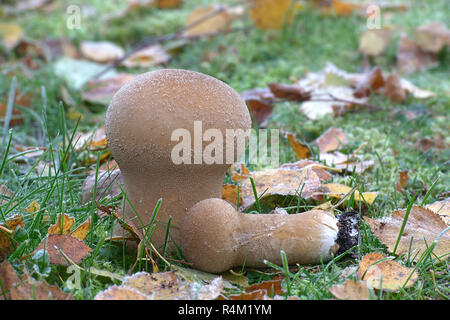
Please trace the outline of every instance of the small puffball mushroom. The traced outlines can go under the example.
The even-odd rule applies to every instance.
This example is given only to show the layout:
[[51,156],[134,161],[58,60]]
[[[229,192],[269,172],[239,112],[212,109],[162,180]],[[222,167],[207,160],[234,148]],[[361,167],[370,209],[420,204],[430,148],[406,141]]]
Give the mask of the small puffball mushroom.
[[[212,273],[219,273],[235,267],[244,265],[248,267],[266,267],[265,260],[281,265],[281,258],[280,251],[284,250],[290,263],[309,264],[317,263],[331,259],[338,252],[346,251],[349,247],[342,247],[338,234],[341,228],[340,220],[325,211],[315,210],[294,214],[246,214],[236,211],[232,205],[221,199],[206,199],[194,205],[184,218],[181,228],[182,242],[182,250],[185,257],[195,268]],[[357,239],[358,233],[354,226],[346,225],[346,237],[350,236]]]
[[[132,207],[125,200],[124,219],[142,233],[142,223],[146,228],[150,222],[157,201],[162,197],[162,204],[156,218],[158,222],[151,239],[157,249],[164,244],[168,220],[171,216],[170,235],[175,243],[180,244],[179,228],[183,217],[189,208],[199,201],[208,198],[221,196],[221,188],[226,171],[231,164],[225,140],[227,129],[233,130],[236,135],[233,144],[237,145],[240,138],[247,140],[245,133],[251,126],[251,121],[246,104],[236,91],[223,82],[210,76],[193,71],[173,69],[163,69],[142,74],[125,83],[113,97],[106,114],[106,134],[109,147],[122,173],[124,189]],[[222,161],[206,162],[202,153],[212,142],[215,136],[207,135],[208,131],[223,136],[223,148],[214,151],[223,154]],[[235,146],[232,160],[236,161],[243,151]],[[183,143],[189,144],[189,151],[178,147]],[[173,248],[173,242],[168,243]]]

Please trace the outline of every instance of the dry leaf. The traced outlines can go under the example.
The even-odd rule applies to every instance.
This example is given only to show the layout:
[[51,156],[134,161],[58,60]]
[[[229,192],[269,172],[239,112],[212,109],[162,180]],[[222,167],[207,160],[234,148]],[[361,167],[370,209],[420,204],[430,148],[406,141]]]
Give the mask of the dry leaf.
[[401,73],[405,73],[418,72],[426,70],[438,66],[438,61],[437,56],[433,53],[426,52],[421,49],[414,41],[410,39],[406,36],[402,36],[399,43],[397,54],[397,66]]
[[379,67],[374,67],[371,71],[364,75],[362,79],[357,85],[355,90],[354,95],[357,98],[369,97],[372,92],[378,92],[382,88],[383,88],[385,84],[385,80],[381,70]]
[[12,50],[19,42],[23,35],[23,29],[18,24],[12,23],[0,23],[0,39],[2,42],[5,48],[9,49],[7,50]]
[[294,163],[286,163],[282,164],[280,168],[282,169],[286,169],[300,171],[305,167],[309,167],[316,173],[320,180],[325,181],[330,180],[333,176],[326,170],[331,170],[341,172],[341,170],[325,166],[323,164],[310,160],[304,159],[298,161]]
[[307,159],[312,157],[312,153],[308,145],[304,144],[297,140],[293,134],[289,133],[287,133],[287,138],[292,149],[297,158],[302,159]]
[[[99,200],[105,197],[112,198],[119,196],[122,192],[118,184],[123,187],[123,182],[121,173],[119,168],[111,171],[98,170],[97,180],[96,195],[95,200]],[[97,173],[93,172],[86,178],[83,184],[82,191],[82,203],[86,203],[91,200],[92,200],[93,196],[94,185],[96,180],[96,174]]]
[[[410,259],[417,260],[424,251],[436,240],[438,236],[447,226],[438,214],[426,208],[418,206],[412,206],[410,213],[396,250],[395,254],[399,255],[404,254],[410,256]],[[387,246],[389,251],[393,253],[406,213],[406,209],[394,211],[389,217],[379,219],[375,219],[364,217],[365,221],[369,224],[374,234]],[[442,237],[435,247],[433,251],[436,256],[447,255],[450,253],[450,232],[446,232]]]
[[433,97],[437,96],[436,95],[435,93],[431,91],[425,90],[419,88],[409,81],[402,78],[401,80],[400,78],[401,85],[404,91],[410,94],[415,98],[420,99],[427,99]]
[[193,37],[213,34],[215,33],[229,30],[231,21],[233,20],[233,15],[230,14],[225,7],[217,5],[211,5],[206,7],[199,7],[193,10],[189,15],[186,22],[186,26],[192,25],[192,27],[188,28],[183,34],[184,37]]
[[74,136],[72,142],[73,148],[74,146],[75,151],[79,152],[83,150],[98,151],[107,148],[107,141],[106,136],[105,127],[104,125],[97,129],[92,132],[82,133],[84,132],[77,132]]
[[18,226],[24,227],[23,217],[20,215],[15,215],[6,221],[6,225],[4,224],[0,224],[0,261],[2,261],[4,257],[10,253],[12,244],[11,243],[11,238],[14,232]]
[[[310,167],[299,171],[278,168],[280,169],[270,169],[254,172],[251,175],[254,181],[257,193],[261,203],[271,203],[279,197],[292,196],[297,196],[301,192],[301,197],[307,199],[312,197],[319,193],[321,185],[320,179],[317,175]],[[241,192],[243,200],[240,207],[247,208],[254,204],[255,199],[250,179],[242,181]],[[264,191],[264,194],[261,198],[261,196]]]
[[250,175],[250,171],[246,167],[244,163],[235,163],[230,166],[230,173],[231,179],[235,182],[236,182],[247,179]]
[[342,284],[334,285],[330,288],[330,292],[337,298],[341,300],[369,300],[370,296],[366,281],[356,281],[349,279]]
[[273,105],[270,103],[261,100],[249,99],[251,100],[246,100],[246,103],[249,109],[249,110],[253,120],[254,119],[258,125],[258,127],[264,127],[266,124],[268,119],[272,113],[273,109]]
[[[231,203],[235,205],[237,205],[238,203],[238,185],[226,184],[222,186],[222,199],[226,200]],[[239,195],[239,204],[241,204],[242,202],[242,197],[243,196]]]
[[[335,183],[330,183],[328,184],[323,184],[322,186],[323,194],[339,199],[341,199],[349,193],[353,189],[347,186]],[[354,190],[354,197],[355,201],[359,201],[364,202],[368,204],[372,204],[378,194],[377,192],[363,192],[361,195],[358,190]],[[349,199],[351,195],[349,195],[348,198]]]
[[337,150],[347,143],[347,138],[345,134],[342,129],[338,128],[331,127],[326,131],[319,137],[315,140],[315,144],[319,147],[320,153],[325,153],[331,151]]
[[55,285],[50,285],[44,281],[38,281],[31,277],[27,273],[20,279],[8,260],[0,264],[0,283],[2,284],[2,288],[0,295],[0,300],[69,300],[73,299],[71,294],[67,294],[61,291],[61,289]]
[[[22,107],[29,107],[31,103],[31,98],[27,93],[23,94],[16,90],[14,94],[14,105],[18,105]],[[9,127],[13,127],[24,123],[23,122],[22,112],[16,108],[12,108],[12,116],[9,123]],[[4,102],[0,102],[0,122],[3,122],[3,119],[6,115],[8,97],[5,97]]]
[[119,46],[111,42],[107,41],[100,41],[96,42],[88,41],[83,41],[80,46],[81,53],[88,59],[101,63],[109,63],[114,61],[122,57],[125,53],[123,49]]
[[260,29],[281,29],[286,22],[290,23],[294,17],[295,9],[293,0],[252,0],[250,10],[249,9],[250,16],[256,27]]
[[359,43],[359,51],[370,56],[378,56],[384,52],[388,46],[390,42],[391,38],[391,30],[386,28],[382,29],[371,29],[367,30],[360,36]]
[[375,164],[375,160],[363,160],[354,154],[352,155],[346,155],[338,151],[327,153],[320,153],[320,160],[322,160],[329,166],[333,166],[338,169],[345,170],[349,172],[354,172],[358,174],[362,173]]
[[308,101],[311,97],[310,92],[304,90],[296,84],[291,85],[279,83],[269,83],[268,86],[271,91],[276,98],[284,99],[291,101]]
[[74,223],[75,219],[71,217],[66,214],[58,214],[56,223],[55,224],[50,226],[48,230],[48,235],[59,234],[68,235]]
[[[51,234],[44,238],[38,247],[34,252],[44,249],[46,250],[49,256],[51,264],[63,265],[68,266],[73,263],[78,264],[88,255],[91,250],[88,246],[78,239],[70,235],[66,234]],[[70,263],[66,258],[70,259]]]
[[444,222],[448,225],[450,225],[450,198],[446,198],[446,199],[439,201],[437,201],[431,204],[425,206],[425,209],[426,208],[434,212],[439,215]]
[[424,51],[428,52],[437,53],[445,46],[450,45],[450,31],[443,22],[432,22],[421,26],[416,29],[414,33],[415,39],[420,48]]
[[89,81],[87,85],[87,90],[83,91],[82,96],[83,100],[91,103],[108,105],[110,102],[113,96],[127,81],[132,79],[135,75],[124,73],[120,73],[116,75],[105,79],[98,79]]
[[147,68],[166,63],[171,59],[171,55],[164,50],[159,44],[155,44],[141,49],[131,55],[126,59],[122,63],[123,66],[131,68]]
[[97,300],[151,300],[147,296],[135,289],[125,286],[119,286],[113,285],[107,289],[98,293],[94,299]]
[[335,13],[340,16],[345,16],[353,14],[356,10],[362,9],[362,5],[360,4],[338,0],[332,0],[331,2],[331,6],[334,12]]
[[160,9],[176,8],[181,6],[181,5],[183,1],[181,0],[157,0],[156,3],[156,7]]
[[[209,300],[216,299],[219,295],[223,288],[221,277],[216,277],[209,285],[204,285],[196,282],[192,283],[178,278],[174,271],[159,273],[150,273],[140,272],[125,278],[121,286],[110,290],[110,289],[100,293],[96,296],[96,300],[107,299],[114,299],[117,297],[127,300],[139,295],[131,292],[132,289],[136,290],[141,295],[151,300]],[[126,288],[123,292],[121,288]]]
[[396,74],[394,73],[392,74],[391,74],[387,77],[384,89],[384,93],[388,99],[389,99],[394,102],[401,102],[405,100],[406,96],[406,94],[402,85],[400,77]]
[[396,291],[403,287],[408,288],[412,286],[418,278],[418,273],[412,268],[407,268],[392,260],[387,260],[379,261],[388,257],[376,252],[373,252],[366,255],[361,259],[358,274],[359,279],[366,281],[369,287],[391,291]]
[[6,204],[8,203],[14,198],[15,194],[4,184],[0,184],[0,205]]
[[89,218],[74,230],[70,233],[70,235],[80,240],[80,241],[84,241],[89,231],[91,223],[91,217],[89,217]]
[[399,172],[399,177],[396,183],[396,189],[400,192],[407,187],[409,178],[409,175],[408,170],[404,170]]

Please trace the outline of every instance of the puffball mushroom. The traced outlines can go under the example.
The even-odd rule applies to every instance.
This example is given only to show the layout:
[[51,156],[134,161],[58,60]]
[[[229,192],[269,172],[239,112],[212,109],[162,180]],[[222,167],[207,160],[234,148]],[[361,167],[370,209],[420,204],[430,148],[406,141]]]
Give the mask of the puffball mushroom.
[[[211,136],[221,135],[225,138],[227,129],[234,130],[235,138],[233,144],[237,145],[240,138],[246,140],[245,133],[251,126],[251,119],[246,105],[238,93],[225,83],[208,75],[192,71],[173,69],[162,69],[139,75],[124,84],[113,97],[106,114],[106,136],[112,154],[119,166],[123,177],[124,189],[132,207],[125,200],[124,219],[142,233],[143,226],[147,227],[150,221],[157,201],[162,197],[162,204],[156,218],[158,222],[151,239],[157,249],[164,244],[168,220],[171,216],[170,236],[176,243],[180,243],[180,224],[188,209],[201,200],[213,197],[220,197],[223,180],[227,169],[233,161],[237,160],[244,148],[233,148],[236,152],[230,157],[224,142],[223,149],[217,149],[213,152],[216,156],[222,152],[224,159],[211,163],[203,160],[202,151],[213,142]],[[186,144],[190,147],[179,152],[181,142]],[[217,134],[207,136],[208,132]],[[180,162],[180,157],[185,160]]]
[[282,264],[280,251],[284,250],[290,263],[311,264],[331,259],[335,253],[344,252],[355,243],[347,238],[358,239],[357,224],[357,214],[350,212],[345,219],[338,219],[328,212],[320,210],[311,210],[303,213],[291,214],[246,214],[236,211],[232,205],[221,199],[206,199],[194,205],[183,219],[181,228],[182,250],[185,257],[195,268],[212,273],[219,273],[238,266],[256,267],[257,268],[266,266],[264,260],[280,265]]

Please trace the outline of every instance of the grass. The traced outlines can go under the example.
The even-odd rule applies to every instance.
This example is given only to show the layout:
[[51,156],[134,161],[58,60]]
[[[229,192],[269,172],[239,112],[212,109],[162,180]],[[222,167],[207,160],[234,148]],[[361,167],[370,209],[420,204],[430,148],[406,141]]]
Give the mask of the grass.
[[[3,121],[0,172],[0,184],[4,184],[16,194],[13,199],[3,198],[0,207],[0,223],[19,212],[25,216],[25,227],[16,232],[13,242],[14,248],[8,259],[17,268],[25,264],[37,276],[68,290],[70,273],[64,266],[50,266],[45,255],[29,256],[45,236],[50,223],[55,223],[57,215],[63,212],[76,218],[76,226],[91,216],[93,223],[86,242],[94,251],[82,262],[81,288],[72,290],[76,299],[92,299],[96,293],[119,281],[88,272],[92,267],[124,276],[135,263],[136,253],[127,251],[124,245],[105,241],[112,234],[113,217],[98,219],[96,203],[81,204],[81,189],[87,170],[79,169],[85,166],[92,170],[98,170],[99,153],[91,153],[96,162],[89,164],[74,149],[70,143],[77,131],[90,131],[103,122],[105,107],[86,105],[82,100],[80,91],[74,90],[53,74],[51,66],[43,63],[38,70],[26,71],[15,53],[11,53],[0,67],[3,75],[15,73],[14,83],[11,76],[0,76],[0,97],[6,97],[15,86],[22,94],[29,94],[32,98],[31,107],[13,106],[23,112],[24,124],[9,129],[8,117]],[[316,121],[307,120],[299,111],[296,103],[277,104],[268,124],[269,128],[285,128],[306,141],[312,141],[331,126],[342,128],[350,140],[343,151],[349,153],[364,143],[368,143],[362,151],[365,158],[377,158],[377,164],[362,175],[338,175],[332,180],[352,187],[359,184],[358,191],[377,191],[379,195],[368,211],[369,216],[380,217],[388,215],[392,210],[410,205],[432,203],[449,190],[448,149],[421,151],[416,146],[421,138],[442,134],[448,143],[449,82],[448,73],[450,56],[448,48],[440,54],[438,67],[429,71],[407,75],[418,87],[437,92],[437,97],[423,101],[412,98],[398,105],[380,96],[372,97],[372,103],[382,106],[382,111],[353,113],[334,118],[330,116]],[[328,61],[349,72],[361,71],[362,58],[358,51],[358,36],[365,28],[365,21],[360,17],[321,16],[317,11],[302,11],[297,14],[292,24],[280,32],[251,29],[211,38],[203,38],[185,46],[171,61],[168,67],[196,70],[217,77],[239,91],[265,86],[270,82],[288,83],[310,71],[320,71]],[[96,10],[96,15],[83,17],[81,30],[70,30],[65,27],[64,1],[59,9],[44,15],[38,9],[10,19],[23,27],[29,39],[68,37],[75,45],[84,40],[111,40],[129,49],[144,37],[167,34],[183,26],[188,13],[199,4],[207,4],[211,1],[188,1],[179,9],[161,11],[148,9],[133,13],[108,26],[101,20],[105,15],[120,10],[123,3],[78,0],[69,3],[81,5],[85,12]],[[280,267],[272,265],[267,273],[248,271],[246,275],[251,283],[269,279],[271,271],[286,274],[287,291],[303,299],[327,299],[333,297],[328,288],[339,282],[344,268],[355,266],[364,254],[374,251],[387,253],[386,248],[371,232],[367,225],[363,224],[358,247],[353,252],[339,256],[326,264],[288,268],[289,257],[283,256],[284,265]],[[414,287],[394,292],[378,291],[374,299],[449,299],[449,261],[438,259],[427,251],[418,263],[397,261],[417,269],[420,276]],[[430,21],[448,21],[448,3],[444,0],[428,2],[412,1],[409,11],[396,14],[391,22],[409,34],[415,27]],[[17,145],[47,148],[39,159],[20,163],[14,161]],[[395,68],[396,41],[393,41],[384,55],[372,61],[388,73]],[[403,193],[394,189],[399,170],[410,170],[410,183]],[[287,141],[281,140],[280,163],[296,161]],[[76,104],[71,107],[62,102],[61,85],[66,85]],[[48,177],[35,174],[34,169],[42,160],[51,164]],[[309,204],[299,197],[289,203],[305,211]],[[150,261],[141,261],[134,270],[153,271]],[[32,201],[39,203],[41,209],[32,213],[23,213]],[[67,115],[73,108],[84,116],[81,121],[74,120]],[[346,202],[346,207],[363,211],[351,199]],[[250,19],[235,22],[238,27],[250,26]],[[158,266],[163,271],[167,266],[161,258]],[[108,206],[111,202],[103,201],[99,205]],[[265,210],[258,203],[258,213]],[[208,52],[211,59],[203,59]],[[408,112],[413,112],[414,117],[408,117]],[[137,73],[149,70],[132,70]]]

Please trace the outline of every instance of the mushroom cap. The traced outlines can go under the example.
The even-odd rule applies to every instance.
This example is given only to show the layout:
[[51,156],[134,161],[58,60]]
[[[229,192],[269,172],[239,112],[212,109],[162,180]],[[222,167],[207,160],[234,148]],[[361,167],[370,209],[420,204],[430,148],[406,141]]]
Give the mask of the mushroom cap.
[[187,260],[193,263],[195,268],[209,272],[215,273],[222,272],[234,266],[239,258],[239,246],[235,238],[240,228],[240,221],[238,213],[232,205],[222,199],[214,198],[201,200],[193,206],[184,217],[181,227],[181,244],[183,254]]
[[[207,129],[217,129],[221,131],[224,138],[224,150],[225,148],[225,129],[239,129],[246,130],[251,127],[251,121],[246,104],[235,90],[220,80],[204,74],[192,71],[176,69],[161,69],[139,75],[125,83],[113,97],[106,114],[106,134],[111,151],[122,171],[144,166],[163,166],[171,163],[171,151],[181,140],[171,141],[172,132],[177,129],[185,129],[189,131],[191,140],[194,141],[194,121],[201,121],[203,134]],[[203,149],[209,142],[203,142]],[[194,158],[193,151],[191,164]]]

